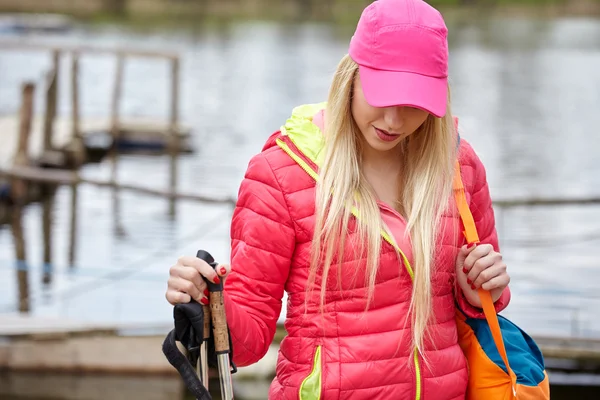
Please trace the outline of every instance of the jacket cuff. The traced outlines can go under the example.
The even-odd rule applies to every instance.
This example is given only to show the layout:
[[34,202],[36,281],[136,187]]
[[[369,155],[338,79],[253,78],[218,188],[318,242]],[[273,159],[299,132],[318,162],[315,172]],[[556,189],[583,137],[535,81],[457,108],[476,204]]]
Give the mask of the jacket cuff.
[[[482,308],[476,307],[470,304],[467,299],[462,290],[458,286],[457,288],[458,296],[457,296],[459,308],[467,317],[477,319],[485,319],[485,315]],[[511,295],[509,287],[505,288],[500,297],[494,304],[495,311],[498,314],[505,309],[508,305],[510,301]]]

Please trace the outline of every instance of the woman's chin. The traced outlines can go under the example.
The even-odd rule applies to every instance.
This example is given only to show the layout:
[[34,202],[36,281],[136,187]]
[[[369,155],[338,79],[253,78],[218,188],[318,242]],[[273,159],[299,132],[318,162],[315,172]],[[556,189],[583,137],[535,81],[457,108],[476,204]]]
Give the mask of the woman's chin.
[[396,140],[390,141],[385,141],[376,136],[371,138],[367,142],[370,147],[375,151],[386,152],[392,150],[397,147],[400,142],[402,141],[402,137],[399,136]]

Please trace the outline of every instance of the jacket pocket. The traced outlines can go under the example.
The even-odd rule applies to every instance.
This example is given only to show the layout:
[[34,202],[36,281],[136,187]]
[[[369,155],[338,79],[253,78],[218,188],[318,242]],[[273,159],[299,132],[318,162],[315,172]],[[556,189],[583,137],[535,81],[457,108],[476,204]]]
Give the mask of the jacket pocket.
[[310,373],[301,383],[299,391],[299,400],[320,400],[321,396],[322,382],[322,345],[318,343],[314,350],[312,368]]

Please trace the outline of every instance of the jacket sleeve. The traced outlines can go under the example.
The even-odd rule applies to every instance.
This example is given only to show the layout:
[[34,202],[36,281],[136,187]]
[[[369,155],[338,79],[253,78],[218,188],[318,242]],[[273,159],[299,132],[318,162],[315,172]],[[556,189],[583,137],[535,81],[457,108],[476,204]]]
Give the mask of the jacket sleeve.
[[[485,167],[470,145],[462,138],[459,155],[461,162],[461,172],[465,186],[465,190],[470,194],[470,208],[478,233],[481,244],[491,244],[496,252],[500,252],[497,233],[495,225],[495,216],[487,180]],[[467,316],[474,318],[485,318],[482,309],[472,306],[466,299],[462,291],[457,284],[457,299],[460,307]],[[510,289],[507,287],[495,304],[497,314],[508,306],[510,299]]]
[[231,255],[231,271],[224,286],[224,300],[233,348],[234,363],[238,366],[247,366],[260,360],[266,353],[274,337],[282,306],[282,299],[295,246],[295,232],[283,192],[265,154],[261,153],[251,160],[239,190],[237,203],[233,215],[231,227],[232,250]]

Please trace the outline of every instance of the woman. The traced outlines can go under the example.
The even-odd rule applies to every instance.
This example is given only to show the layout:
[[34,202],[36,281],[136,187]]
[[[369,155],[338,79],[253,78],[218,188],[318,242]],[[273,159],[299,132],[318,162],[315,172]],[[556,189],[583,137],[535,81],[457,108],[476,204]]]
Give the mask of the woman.
[[[459,140],[450,108],[447,77],[448,65],[447,30],[440,13],[421,0],[378,0],[364,10],[350,44],[349,54],[342,59],[334,76],[327,103],[297,107],[282,129],[270,136],[261,153],[252,158],[241,186],[232,222],[232,266],[221,265],[215,270],[195,257],[183,257],[171,268],[166,298],[173,304],[189,302],[191,298],[207,304],[207,290],[200,275],[216,282],[227,277],[225,288],[226,311],[237,366],[246,366],[262,359],[273,339],[285,289],[288,295],[285,337],[281,343],[275,378],[269,390],[269,399],[464,399],[467,377],[466,361],[456,339],[455,304],[471,317],[483,318],[476,288],[490,290],[498,312],[509,303],[508,276],[499,248],[484,166],[466,141]],[[466,248],[451,191],[456,159],[458,163],[482,243]]]

